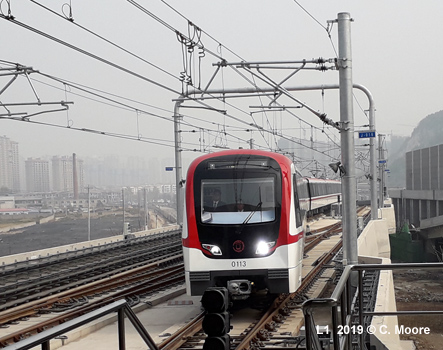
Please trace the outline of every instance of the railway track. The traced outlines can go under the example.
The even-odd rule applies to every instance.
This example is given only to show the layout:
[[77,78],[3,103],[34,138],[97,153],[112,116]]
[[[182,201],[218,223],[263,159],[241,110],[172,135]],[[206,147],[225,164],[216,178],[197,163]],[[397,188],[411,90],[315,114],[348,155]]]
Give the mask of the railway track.
[[[175,231],[152,236],[145,239],[128,240],[119,247],[114,245],[108,250],[96,255],[87,254],[73,256],[65,261],[61,259],[60,266],[52,261],[40,261],[29,267],[29,272],[21,266],[4,268],[2,272],[6,278],[2,278],[2,298],[0,316],[0,328],[8,328],[8,334],[0,337],[0,346],[4,346],[76,317],[119,299],[125,298],[135,304],[141,297],[184,282],[180,234]],[[32,326],[22,326],[24,320],[31,320]],[[43,321],[38,317],[45,314]],[[28,283],[22,283],[28,278]]]
[[[146,256],[133,259],[134,263],[132,267],[119,267],[114,270],[110,261],[117,259],[122,253],[100,258],[104,267],[97,276],[91,272],[98,270],[93,267],[85,275],[92,274],[81,281],[73,281],[83,276],[69,277],[67,282],[59,285],[61,289],[54,293],[48,288],[46,296],[40,295],[32,301],[28,295],[16,300],[16,305],[12,306],[12,298],[3,303],[0,313],[0,325],[12,327],[8,336],[0,337],[0,347],[10,344],[47,328],[74,318],[119,299],[125,298],[136,302],[142,296],[172,284],[183,283],[184,279],[179,235],[175,232],[162,243],[154,243],[158,238],[149,240],[147,245],[152,245],[157,253],[148,263]],[[322,254],[316,259],[314,267],[304,276],[302,285],[297,292],[289,295],[279,295],[268,309],[262,311],[263,314],[259,321],[253,323],[246,329],[231,337],[236,350],[257,349],[272,344],[290,343],[294,341],[294,336],[279,333],[277,329],[283,329],[288,321],[293,322],[292,314],[298,310],[312,287],[326,269],[330,268],[329,264],[341,247],[341,239],[327,252]],[[159,344],[159,349],[172,350],[191,347],[201,347],[206,336],[201,329],[202,313],[175,334]],[[21,280],[32,274],[32,281],[37,280],[41,283],[39,276],[44,275],[41,269],[48,265],[52,269],[55,264],[38,263],[30,272],[19,268],[13,279],[13,269],[3,269],[3,273],[8,276],[7,282],[9,286],[14,285],[17,291],[23,287]],[[311,250],[316,245],[328,240],[339,232],[340,228],[336,225],[331,225],[326,231],[315,235],[311,242],[307,242],[307,249]],[[78,265],[69,269],[63,266],[59,267],[59,273],[67,273],[86,267],[79,260]],[[28,318],[36,319],[34,326],[20,327],[14,323]],[[177,239],[180,253],[178,254],[171,253],[165,257],[166,246],[174,251]],[[41,322],[35,317],[47,312],[52,315]],[[55,280],[51,277],[46,279],[50,285]]]
[[[315,266],[306,273],[300,287],[295,293],[279,295],[271,304],[269,307],[261,311],[261,315],[258,321],[251,321],[251,324],[245,329],[241,329],[231,333],[232,344],[231,349],[242,350],[257,349],[261,349],[278,345],[285,346],[294,342],[293,331],[290,335],[285,332],[279,332],[279,329],[288,328],[296,328],[299,326],[294,326],[295,318],[302,317],[301,309],[301,305],[306,299],[306,295],[311,292],[317,281],[329,266],[328,265],[341,248],[342,244],[341,239],[337,239],[336,242],[329,251],[314,259],[316,260]],[[195,318],[176,333],[158,345],[159,349],[165,350],[192,349],[201,349],[206,336],[203,332],[201,326],[203,316],[203,312]],[[311,248],[326,240],[333,235],[337,235],[337,225],[332,225],[319,240],[315,240]],[[235,325],[236,319],[236,315],[234,311],[234,316],[231,322],[234,324],[234,329],[239,328]],[[295,317],[294,313],[299,313]],[[288,327],[288,323],[293,324]]]
[[[297,321],[300,325],[304,320],[295,321],[296,318],[302,318],[301,305],[304,301],[326,269],[330,268],[329,264],[341,249],[343,240],[339,239],[328,251],[317,257],[312,258],[315,266],[306,273],[299,289],[295,293],[279,295],[269,307],[263,310],[259,320],[252,322],[248,328],[237,330],[236,334],[231,334],[232,345],[230,349],[241,350],[256,350],[266,348],[285,348],[289,346],[297,346],[301,339],[293,336],[294,332],[287,333],[287,329],[298,329]],[[165,350],[192,349],[201,349],[206,336],[202,330],[201,325],[204,314],[201,313],[176,333],[158,345],[159,349]],[[338,222],[316,231],[313,236],[308,236],[305,253],[310,251],[324,241],[338,235],[341,231],[341,223]],[[363,207],[358,209],[357,214],[365,217],[371,213]],[[232,320],[235,328],[236,314]],[[279,332],[280,328],[284,330],[286,326],[286,331]]]
[[104,246],[99,250],[87,250],[83,253],[60,255],[58,261],[50,258],[4,266],[0,270],[0,311],[43,298],[48,295],[52,295],[95,281],[99,281],[110,277],[118,273],[134,269],[167,257],[181,253],[181,242],[179,231],[170,232],[139,239],[127,240],[118,245],[110,244],[108,248]]
[[[240,350],[261,349],[278,345],[285,347],[287,345],[296,341],[292,333],[280,332],[288,323],[294,324],[294,318],[300,316],[300,310],[298,316],[293,315],[300,309],[305,297],[328,264],[341,247],[341,239],[334,246],[308,274],[304,278],[301,286],[295,293],[279,295],[266,310],[262,310],[262,314],[258,321],[251,321],[251,324],[245,329],[237,330],[234,335],[231,331],[232,349]],[[202,312],[190,322],[170,337],[158,345],[159,349],[163,350],[194,349],[201,349],[206,336],[203,332],[201,326],[204,314]],[[235,325],[236,319],[236,313],[231,321],[235,329],[239,327]]]

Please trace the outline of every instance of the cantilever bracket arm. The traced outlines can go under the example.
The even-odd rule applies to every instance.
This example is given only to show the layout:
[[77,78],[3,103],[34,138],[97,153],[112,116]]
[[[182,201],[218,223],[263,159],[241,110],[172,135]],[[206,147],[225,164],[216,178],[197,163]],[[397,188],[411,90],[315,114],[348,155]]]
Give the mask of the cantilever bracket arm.
[[27,115],[21,118],[23,120],[29,121],[30,118],[35,116],[48,113],[59,112],[65,111],[69,109],[69,108],[66,104],[65,108],[56,109],[43,111],[34,113],[29,115]]
[[19,106],[38,105],[38,106],[45,105],[57,105],[66,106],[70,104],[74,104],[74,102],[72,101],[59,101],[57,102],[31,102],[5,103],[1,103],[0,101],[0,107],[11,106]]

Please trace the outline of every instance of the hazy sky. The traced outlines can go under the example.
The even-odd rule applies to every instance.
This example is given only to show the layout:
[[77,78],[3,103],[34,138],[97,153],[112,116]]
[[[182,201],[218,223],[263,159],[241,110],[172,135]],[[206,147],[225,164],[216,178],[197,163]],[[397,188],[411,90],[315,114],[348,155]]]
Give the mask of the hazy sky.
[[[352,30],[353,81],[370,89],[376,104],[376,124],[378,132],[409,135],[420,120],[430,114],[443,109],[443,69],[439,59],[443,56],[443,1],[355,1],[333,0],[298,1],[310,14],[306,13],[294,0],[267,1],[147,0],[128,1],[42,0],[35,1],[11,0],[9,10],[7,1],[0,2],[3,15],[12,14],[19,23],[54,37],[95,56],[101,61],[74,50],[5,19],[0,18],[0,68],[11,68],[3,61],[20,63],[52,77],[68,81],[97,94],[91,94],[37,73],[30,74],[32,84],[41,102],[73,101],[68,111],[46,113],[29,118],[39,123],[54,124],[60,127],[0,119],[0,134],[19,142],[22,156],[65,155],[75,152],[81,155],[118,154],[148,157],[173,156],[173,101],[183,89],[179,74],[184,70],[184,61],[188,62],[194,86],[205,86],[217,68],[212,65],[222,58],[229,62],[250,61],[288,61],[317,58],[334,58],[338,49],[336,24],[327,34],[327,21],[336,19],[339,12],[349,12],[354,20]],[[259,147],[275,148],[275,136],[256,129],[247,132],[250,123],[289,137],[310,138],[312,129],[314,138],[339,143],[339,134],[331,128],[322,126],[317,117],[305,109],[292,109],[293,115],[279,111],[260,112],[255,106],[269,104],[270,99],[251,97],[221,101],[204,101],[213,108],[226,111],[226,115],[204,109],[180,108],[183,115],[182,137],[185,157],[191,158],[201,153],[186,150],[217,150],[212,146],[245,147],[251,137]],[[292,93],[295,97],[334,120],[339,121],[338,93],[333,91]],[[218,71],[210,88],[250,88],[253,82],[262,87],[267,85],[240,68],[235,70],[228,67]],[[36,102],[36,97],[26,77],[21,76],[0,95],[1,104]],[[303,70],[287,81],[286,86],[314,85],[338,83],[338,71]],[[364,111],[368,108],[367,97],[356,90],[354,104],[356,130],[367,121]],[[176,30],[205,46],[205,54],[195,46],[192,60],[180,44]],[[59,105],[26,106],[8,106],[12,113],[34,113],[63,108]],[[280,82],[290,71],[266,70],[266,74]],[[126,49],[131,55],[78,27],[83,27]],[[0,76],[0,92],[12,76]],[[280,102],[287,106],[295,106],[296,102],[282,98]],[[73,23],[56,15],[70,16],[69,2],[71,7]],[[118,134],[121,138],[100,135],[95,132]],[[94,134],[71,130],[75,128],[93,130]],[[200,28],[201,32],[188,24],[186,18]],[[203,106],[186,101],[185,106]],[[137,4],[150,11],[150,15],[140,9]],[[147,80],[153,81],[165,87],[155,86]],[[131,141],[128,137],[150,142]],[[0,115],[7,112],[0,106]]]

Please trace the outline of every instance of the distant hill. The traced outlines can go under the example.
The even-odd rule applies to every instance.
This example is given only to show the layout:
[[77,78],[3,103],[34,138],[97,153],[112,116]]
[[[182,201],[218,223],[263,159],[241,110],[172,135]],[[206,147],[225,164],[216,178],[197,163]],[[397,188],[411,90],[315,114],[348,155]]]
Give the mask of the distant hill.
[[388,144],[388,156],[390,175],[388,178],[388,187],[405,187],[406,182],[405,173],[405,153],[414,150],[433,146],[443,144],[443,110],[432,114],[422,119],[412,133],[410,137],[393,137],[389,146]]

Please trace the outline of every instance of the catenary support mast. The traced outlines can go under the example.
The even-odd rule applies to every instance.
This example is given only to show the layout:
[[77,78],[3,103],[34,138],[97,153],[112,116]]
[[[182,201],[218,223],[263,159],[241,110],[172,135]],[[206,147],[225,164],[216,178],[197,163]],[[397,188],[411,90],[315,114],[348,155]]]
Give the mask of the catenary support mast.
[[183,224],[183,187],[182,166],[182,162],[181,151],[182,153],[181,144],[180,125],[180,121],[182,118],[179,112],[179,108],[182,102],[183,101],[179,100],[175,102],[174,113],[174,128],[175,150],[175,164],[176,186],[176,197],[177,219],[177,224],[179,225]]
[[[361,85],[352,83],[352,64],[350,48],[350,18],[348,13],[338,14],[340,26],[339,39],[342,43],[345,54],[339,52],[340,58],[340,72],[343,76],[340,77],[340,84],[330,84],[309,86],[285,87],[284,91],[300,91],[334,89],[342,89],[344,82],[346,91],[342,94],[346,97],[345,110],[341,114],[345,113],[346,116],[341,121],[341,125],[345,130],[346,135],[342,141],[342,148],[344,143],[347,150],[343,160],[347,173],[345,181],[346,195],[354,209],[353,215],[347,203],[345,206],[348,212],[346,220],[352,220],[346,224],[353,230],[355,237],[355,242],[351,242],[351,246],[356,251],[352,254],[357,255],[356,249],[356,228],[357,224],[356,211],[356,185],[354,155],[354,128],[352,104],[352,88],[357,88],[365,93],[369,101],[369,129],[375,132],[375,104],[372,95],[368,89]],[[182,191],[180,134],[178,130],[179,122],[179,107],[182,102],[188,100],[203,100],[207,98],[203,95],[209,95],[211,99],[216,94],[223,94],[223,98],[238,97],[245,95],[257,94],[257,88],[253,87],[247,88],[221,89],[215,89],[205,90],[202,94],[201,90],[190,90],[186,96],[181,96],[175,100],[175,125],[176,147],[176,175],[177,197],[178,223],[182,223],[183,203],[183,194],[178,191]],[[370,142],[370,169],[371,205],[371,217],[373,220],[378,219],[377,196],[377,185],[375,140],[371,137]],[[271,92],[275,94],[279,89],[275,87],[260,88],[260,93],[265,94]],[[340,95],[340,104],[342,107],[342,95]],[[353,257],[357,260],[357,256]]]
[[339,73],[340,99],[340,115],[341,139],[342,163],[345,169],[345,173],[342,179],[343,213],[342,225],[343,231],[343,243],[344,265],[358,264],[357,239],[356,193],[355,159],[353,102],[353,97],[352,90],[353,86],[352,79],[352,67],[350,13],[338,13],[338,33],[339,55],[338,59]]

